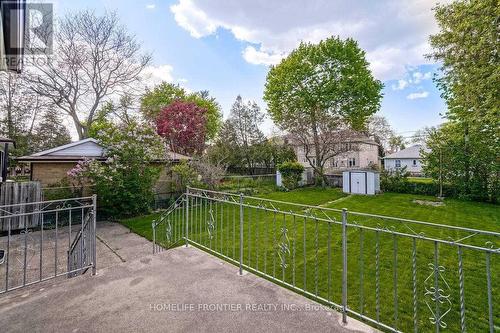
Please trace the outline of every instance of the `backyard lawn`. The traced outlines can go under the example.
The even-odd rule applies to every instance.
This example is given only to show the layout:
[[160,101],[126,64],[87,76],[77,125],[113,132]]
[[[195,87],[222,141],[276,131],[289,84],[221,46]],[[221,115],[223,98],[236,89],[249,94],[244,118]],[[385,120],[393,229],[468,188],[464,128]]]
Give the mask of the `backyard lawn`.
[[[436,309],[429,293],[435,283],[432,265],[436,260],[441,267],[438,282],[441,293],[451,295],[443,299],[439,311],[450,331],[460,331],[460,303],[457,247],[445,244],[436,244],[413,236],[417,234],[444,239],[457,240],[471,234],[459,231],[409,223],[402,221],[354,214],[358,212],[494,231],[500,231],[500,206],[447,199],[442,203],[431,197],[391,193],[375,196],[347,196],[337,189],[304,188],[289,192],[273,192],[256,195],[262,198],[339,209],[348,208],[348,251],[348,305],[352,310],[404,331],[412,331],[415,317],[419,331],[432,331],[433,325],[429,319]],[[272,204],[258,199],[246,199],[253,207],[244,207],[244,263],[255,270],[285,283],[290,287],[337,303],[341,303],[341,274],[342,270],[340,212],[335,210],[322,210],[276,202]],[[220,202],[202,197],[192,197],[190,201],[189,230],[190,240],[234,260],[239,259],[239,207],[237,203]],[[463,248],[462,256],[466,327],[473,331],[486,331],[488,326],[488,312],[485,263],[485,253]],[[185,227],[184,223],[185,209],[181,205],[157,231],[157,239],[166,246],[182,243]],[[155,214],[121,221],[133,231],[151,239],[151,221],[160,217]],[[492,309],[500,307],[499,285],[500,269],[497,258],[494,253],[491,257]],[[464,243],[482,246],[489,240],[498,248],[498,240],[492,236],[476,235],[466,239]],[[403,232],[410,236],[396,236],[391,230]],[[363,229],[356,225],[368,226],[374,229]],[[414,287],[417,295],[416,304],[413,298]],[[418,312],[414,318],[414,304]],[[169,239],[161,236],[172,234]]]

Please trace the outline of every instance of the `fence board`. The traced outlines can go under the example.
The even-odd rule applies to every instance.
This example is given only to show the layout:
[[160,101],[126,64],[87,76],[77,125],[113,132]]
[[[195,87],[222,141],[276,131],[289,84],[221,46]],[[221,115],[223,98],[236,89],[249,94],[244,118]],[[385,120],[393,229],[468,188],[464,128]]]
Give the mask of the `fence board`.
[[[0,183],[0,206],[11,205],[33,202],[40,202],[42,197],[41,186],[39,182],[6,182],[4,183]],[[10,220],[12,231],[28,228],[37,227],[39,223],[39,218],[38,214],[9,219],[1,219],[0,224],[0,232],[4,232],[8,231],[8,225]],[[14,211],[20,213],[27,213],[25,205],[5,208],[4,211],[0,211],[0,216],[7,215],[7,212],[13,213]],[[30,206],[30,212],[39,207],[34,206]]]

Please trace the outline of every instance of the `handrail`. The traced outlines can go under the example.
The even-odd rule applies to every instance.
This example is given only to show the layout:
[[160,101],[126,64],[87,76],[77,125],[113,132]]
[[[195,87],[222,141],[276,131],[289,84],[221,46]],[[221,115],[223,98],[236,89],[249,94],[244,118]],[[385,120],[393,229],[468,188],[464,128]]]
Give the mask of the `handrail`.
[[86,227],[90,221],[90,210],[85,216],[82,228],[78,231],[78,233],[73,240],[70,247],[69,252],[72,253],[72,252],[77,244],[78,244],[79,239],[82,237],[82,230],[86,228]]
[[91,200],[94,198],[91,196],[87,197],[84,197],[70,198],[54,200],[41,201],[33,202],[29,202],[14,204],[4,205],[0,205],[0,208],[5,208],[21,206],[25,206],[41,204],[51,204],[61,202],[81,201],[86,200]]
[[176,199],[176,201],[167,208],[161,215],[158,221],[156,220],[153,221],[153,228],[155,228],[164,221],[166,217],[170,215],[179,205],[179,203],[183,200],[184,200],[186,194],[183,193],[180,197]]

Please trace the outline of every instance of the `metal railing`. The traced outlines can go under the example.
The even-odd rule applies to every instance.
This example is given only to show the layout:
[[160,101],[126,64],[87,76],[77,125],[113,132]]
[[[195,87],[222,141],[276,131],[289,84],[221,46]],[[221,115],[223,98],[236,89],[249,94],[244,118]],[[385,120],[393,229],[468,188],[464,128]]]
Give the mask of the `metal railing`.
[[62,276],[71,277],[82,274],[92,267],[92,275],[96,274],[96,196],[86,197],[25,203],[0,206],[0,223],[7,225],[7,231],[0,235],[0,248],[4,253],[3,261],[0,266],[0,294],[54,278]]
[[384,330],[394,332],[462,331],[495,331],[495,311],[500,305],[500,296],[497,284],[500,273],[498,262],[500,233],[456,226],[440,225],[426,222],[305,205],[221,192],[189,188],[185,194],[153,224],[154,248],[155,253],[182,243],[191,244],[238,266],[240,273],[247,270],[338,310],[342,313],[345,323],[349,314]]

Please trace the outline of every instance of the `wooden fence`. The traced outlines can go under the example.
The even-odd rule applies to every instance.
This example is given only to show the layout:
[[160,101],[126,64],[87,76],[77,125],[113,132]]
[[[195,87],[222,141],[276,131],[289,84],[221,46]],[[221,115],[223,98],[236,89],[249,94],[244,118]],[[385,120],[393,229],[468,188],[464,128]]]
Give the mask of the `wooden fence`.
[[8,231],[9,221],[10,219],[11,231],[13,231],[28,228],[37,227],[39,223],[38,218],[38,214],[23,216],[12,218],[2,218],[3,216],[7,216],[13,213],[19,214],[31,212],[37,209],[37,205],[20,205],[12,207],[1,207],[4,206],[35,202],[40,202],[42,199],[42,194],[40,182],[6,182],[4,183],[0,183],[0,232],[4,232]]

